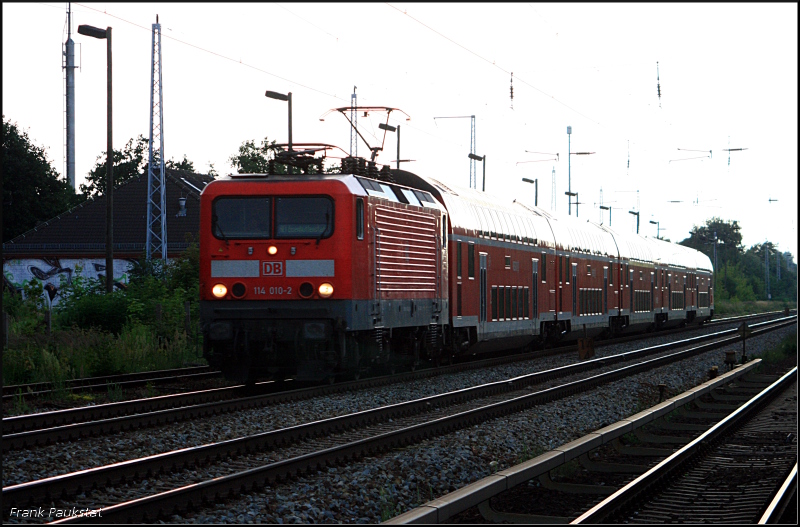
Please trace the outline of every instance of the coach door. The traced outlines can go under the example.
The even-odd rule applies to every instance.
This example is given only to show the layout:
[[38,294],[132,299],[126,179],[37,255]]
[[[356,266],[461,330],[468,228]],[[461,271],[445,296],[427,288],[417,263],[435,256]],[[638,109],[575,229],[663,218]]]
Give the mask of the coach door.
[[480,252],[479,255],[479,271],[480,293],[480,311],[479,315],[482,334],[485,330],[485,324],[487,320],[487,253]]
[[538,319],[539,317],[538,299],[539,281],[539,260],[533,257],[532,262],[532,285],[531,289],[532,293],[532,310],[531,319]]
[[577,312],[577,289],[578,291],[577,282],[577,271],[578,263],[572,263],[572,317],[576,316]]

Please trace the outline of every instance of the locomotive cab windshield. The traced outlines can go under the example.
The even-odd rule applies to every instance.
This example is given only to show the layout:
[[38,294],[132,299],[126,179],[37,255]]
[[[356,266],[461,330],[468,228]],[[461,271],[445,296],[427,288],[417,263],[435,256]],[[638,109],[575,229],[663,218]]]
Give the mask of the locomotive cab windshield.
[[212,217],[214,221],[214,236],[220,239],[316,239],[329,238],[333,233],[334,225],[333,200],[327,196],[299,197],[225,197],[216,198],[213,204]]

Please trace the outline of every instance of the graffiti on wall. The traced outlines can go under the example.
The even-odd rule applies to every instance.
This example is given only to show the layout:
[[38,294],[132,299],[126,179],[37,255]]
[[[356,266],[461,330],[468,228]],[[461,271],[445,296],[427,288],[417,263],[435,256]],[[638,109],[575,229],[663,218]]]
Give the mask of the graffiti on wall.
[[[65,284],[71,284],[73,279],[78,273],[85,278],[105,280],[106,263],[104,258],[40,258],[36,259],[11,259],[4,262],[3,267],[4,287],[24,295],[24,287],[33,280],[41,282],[45,290],[55,291],[52,301],[52,305],[57,304],[60,298],[59,289]],[[124,287],[128,282],[128,273],[135,260],[114,260],[114,283],[117,288]]]

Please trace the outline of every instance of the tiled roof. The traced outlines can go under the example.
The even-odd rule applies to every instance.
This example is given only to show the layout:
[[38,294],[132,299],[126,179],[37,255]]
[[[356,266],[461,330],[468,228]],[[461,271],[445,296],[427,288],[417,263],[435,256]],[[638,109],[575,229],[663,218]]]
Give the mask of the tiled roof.
[[[106,197],[100,196],[88,200],[64,213],[3,244],[3,256],[12,258],[58,255],[105,255]],[[172,257],[187,247],[186,236],[189,232],[196,240],[199,230],[199,195],[206,184],[214,180],[211,176],[178,170],[167,169],[165,178],[168,254]],[[113,236],[115,257],[139,257],[145,252],[148,181],[145,173],[129,180],[114,189],[114,231]],[[178,216],[180,196],[186,198],[186,216]]]

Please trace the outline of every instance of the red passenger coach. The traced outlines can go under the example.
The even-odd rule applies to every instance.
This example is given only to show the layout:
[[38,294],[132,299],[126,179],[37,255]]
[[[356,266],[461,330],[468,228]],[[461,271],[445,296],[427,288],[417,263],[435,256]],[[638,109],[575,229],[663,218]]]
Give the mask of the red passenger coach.
[[201,312],[204,323],[204,352],[211,365],[222,369],[229,378],[248,383],[259,377],[322,379],[348,375],[357,377],[361,371],[377,366],[394,367],[394,361],[416,361],[442,339],[438,326],[447,316],[446,252],[442,242],[446,211],[426,192],[351,174],[325,175],[234,175],[211,182],[201,194]]

